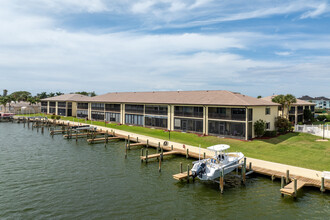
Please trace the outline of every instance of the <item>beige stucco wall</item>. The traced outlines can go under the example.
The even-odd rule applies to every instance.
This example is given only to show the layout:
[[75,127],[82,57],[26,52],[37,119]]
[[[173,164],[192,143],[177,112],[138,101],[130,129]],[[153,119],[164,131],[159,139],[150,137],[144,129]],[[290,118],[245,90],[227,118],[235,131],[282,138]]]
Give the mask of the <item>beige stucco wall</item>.
[[77,102],[72,102],[72,116],[75,117],[77,116]]
[[[268,130],[275,130],[275,120],[278,115],[278,106],[257,106],[256,107],[252,107],[253,111],[253,118],[252,133],[252,137],[255,137],[254,130],[254,124],[257,120],[261,119],[267,122],[270,122],[270,129]],[[265,114],[266,110],[267,107],[268,107],[272,110],[270,110],[270,114],[268,115]]]

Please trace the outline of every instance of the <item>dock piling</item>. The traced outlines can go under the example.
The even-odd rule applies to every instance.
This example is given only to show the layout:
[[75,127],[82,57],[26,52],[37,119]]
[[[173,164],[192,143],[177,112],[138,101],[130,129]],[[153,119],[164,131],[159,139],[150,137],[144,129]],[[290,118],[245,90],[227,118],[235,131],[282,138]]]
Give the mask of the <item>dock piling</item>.
[[321,177],[321,189],[320,189],[322,193],[325,192],[324,179],[324,177]]
[[188,160],[189,156],[189,149],[187,147],[186,153],[186,157]]
[[[281,176],[281,189],[285,188],[284,187],[284,180],[285,182],[284,176]],[[284,197],[284,195],[285,194],[281,193],[281,196]]]
[[223,194],[224,186],[224,168],[222,168],[220,175],[219,185],[220,187],[221,194]]
[[128,135],[128,150],[130,150],[130,135]]
[[147,139],[146,149],[147,148],[149,147],[149,139]]
[[242,172],[241,170],[242,176],[242,180],[244,185],[246,182],[246,157],[244,157],[244,162],[242,166]]
[[190,168],[188,163],[187,168],[187,183],[189,183],[189,174]]
[[203,155],[203,159],[207,158],[206,157],[206,153],[204,151]]
[[286,184],[288,184],[290,180],[289,174],[289,170],[286,170]]
[[125,138],[125,159],[127,159],[127,140]]
[[162,160],[160,158],[159,163],[159,172],[161,172],[161,165],[162,161],[161,163]]
[[297,195],[297,180],[295,177],[294,182],[294,197],[298,196]]
[[173,145],[171,145],[171,149],[173,152]]
[[147,164],[148,162],[148,149],[146,149],[146,157],[145,160]]

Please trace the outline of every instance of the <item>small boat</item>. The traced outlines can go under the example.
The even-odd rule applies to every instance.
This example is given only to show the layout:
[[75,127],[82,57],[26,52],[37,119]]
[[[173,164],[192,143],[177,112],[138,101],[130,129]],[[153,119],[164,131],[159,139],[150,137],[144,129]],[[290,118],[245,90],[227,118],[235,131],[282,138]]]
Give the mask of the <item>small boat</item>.
[[204,159],[197,161],[193,162],[193,166],[191,170],[193,177],[197,177],[201,180],[214,180],[218,179],[223,171],[225,175],[233,171],[238,165],[241,159],[245,158],[244,157],[243,153],[239,152],[233,152],[227,153],[226,151],[231,147],[228,145],[221,144],[217,145],[211,146],[206,149],[216,152],[213,158]]

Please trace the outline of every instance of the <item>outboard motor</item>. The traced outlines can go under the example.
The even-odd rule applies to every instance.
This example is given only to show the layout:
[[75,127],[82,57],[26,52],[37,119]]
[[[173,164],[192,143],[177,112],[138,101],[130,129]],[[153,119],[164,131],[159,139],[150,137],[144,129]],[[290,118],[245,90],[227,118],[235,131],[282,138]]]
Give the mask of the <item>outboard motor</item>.
[[197,169],[197,170],[192,172],[193,177],[200,176],[198,177],[202,177],[202,174],[205,173],[206,169],[206,165],[205,163],[201,163]]

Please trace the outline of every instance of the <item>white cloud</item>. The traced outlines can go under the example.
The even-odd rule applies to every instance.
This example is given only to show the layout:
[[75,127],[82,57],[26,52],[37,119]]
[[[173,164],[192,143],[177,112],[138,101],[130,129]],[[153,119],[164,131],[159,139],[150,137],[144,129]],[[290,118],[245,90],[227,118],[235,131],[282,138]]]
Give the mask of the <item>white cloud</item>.
[[288,56],[292,54],[292,52],[287,51],[284,51],[280,52],[275,52],[276,55],[281,56]]
[[320,15],[325,13],[326,11],[327,13],[327,3],[323,3],[319,5],[314,9],[316,10],[310,11],[309,11],[305,13],[300,17],[301,19],[310,18],[314,18]]

